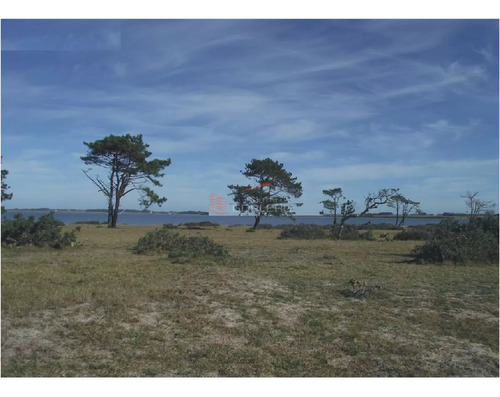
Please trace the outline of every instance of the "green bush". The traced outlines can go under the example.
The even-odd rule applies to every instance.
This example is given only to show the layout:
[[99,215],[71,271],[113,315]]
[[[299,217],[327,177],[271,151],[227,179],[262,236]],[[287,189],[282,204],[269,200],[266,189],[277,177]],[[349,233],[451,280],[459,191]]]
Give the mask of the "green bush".
[[167,226],[148,233],[144,236],[140,238],[135,249],[138,254],[162,254],[166,253],[169,257],[198,257],[202,256],[221,257],[227,256],[227,251],[222,245],[217,243],[206,237],[187,237],[171,231]]
[[[402,230],[402,228],[397,226],[385,223],[379,224],[371,224],[357,225],[350,225],[344,224],[342,234],[340,240],[352,240],[354,241],[359,240],[375,240],[373,232],[375,230]],[[330,226],[329,233],[329,237],[333,239],[338,239],[339,234],[341,226],[339,224]]]
[[280,224],[273,227],[276,229],[284,229],[289,228],[293,225],[287,224]]
[[290,226],[283,229],[278,237],[280,239],[285,239],[289,238],[296,239],[320,239],[327,238],[327,234],[325,230],[322,226],[310,224],[298,224],[300,225]]
[[20,214],[16,214],[13,220],[8,220],[2,221],[2,244],[13,246],[20,246],[31,245],[39,247],[45,247],[60,248],[72,245],[76,242],[76,229],[61,235],[61,227],[64,226],[64,223],[54,218],[52,213],[42,216],[37,220],[32,216],[25,218]]
[[405,241],[411,240],[424,241],[430,239],[432,234],[432,229],[426,226],[427,227],[412,227],[399,233],[394,236],[394,240],[398,240]]
[[476,219],[468,223],[461,223],[455,220],[445,220],[435,227],[430,239],[425,244],[414,249],[413,254],[418,262],[441,262],[450,261],[454,263],[494,263],[498,264],[499,254],[499,247],[498,218],[490,217]]
[[168,224],[163,224],[164,229],[165,228],[172,229],[178,229],[178,226],[170,223]]
[[[342,233],[341,240],[360,240],[363,238],[362,237],[359,232],[359,228],[354,225],[345,225],[344,224]],[[339,234],[340,230],[340,225],[334,225],[330,227],[329,236],[330,238],[334,239],[338,239]]]
[[373,230],[370,228],[366,230],[359,233],[359,238],[362,240],[374,240],[373,234]]
[[203,221],[199,222],[188,222],[183,224],[186,228],[191,229],[199,229],[202,227],[216,227],[221,226],[217,223],[216,223],[208,221]]
[[372,223],[369,225],[362,225],[359,227],[364,228],[368,227],[376,230],[403,230],[403,227],[394,225],[395,224],[383,223]]

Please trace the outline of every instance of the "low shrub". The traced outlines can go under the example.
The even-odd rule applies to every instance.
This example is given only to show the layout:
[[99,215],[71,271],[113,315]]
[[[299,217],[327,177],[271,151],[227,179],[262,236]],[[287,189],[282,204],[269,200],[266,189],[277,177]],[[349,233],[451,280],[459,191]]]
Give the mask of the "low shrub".
[[42,216],[37,220],[32,216],[25,218],[20,214],[16,214],[13,220],[6,220],[2,221],[2,244],[13,246],[20,246],[31,245],[39,247],[45,247],[60,248],[73,245],[76,241],[76,229],[61,234],[61,229],[64,223],[54,218],[52,213]]
[[327,234],[325,230],[322,226],[309,224],[298,224],[300,225],[290,226],[283,229],[278,237],[280,239],[285,239],[289,238],[294,239],[320,239],[327,238]]
[[[360,235],[358,226],[353,225],[344,225],[342,231],[341,240],[360,240],[364,237]],[[329,237],[333,239],[338,239],[341,227],[340,225],[334,225],[330,227]]]
[[292,227],[294,225],[286,224],[280,224],[273,227],[276,229],[284,229]]
[[359,233],[359,238],[362,240],[374,240],[373,234],[373,230],[371,229],[372,228],[368,229]]
[[345,297],[352,298],[366,298],[375,294],[381,289],[380,285],[368,285],[365,281],[361,281],[353,279],[350,279],[348,287],[339,292]]
[[494,263],[498,264],[499,256],[499,247],[498,218],[490,217],[476,219],[468,223],[461,223],[458,221],[449,219],[442,221],[439,225],[435,227],[431,236],[424,245],[415,248],[413,254],[417,262],[441,262],[450,261],[454,263]]
[[394,240],[409,241],[409,240],[424,241],[430,238],[432,234],[432,230],[427,227],[411,227],[398,233],[394,236]]
[[199,222],[188,222],[183,224],[186,228],[191,229],[198,229],[202,227],[216,227],[221,226],[217,223],[216,223],[208,221],[203,221]]
[[206,237],[194,236],[196,237],[187,237],[171,231],[167,226],[148,233],[144,236],[140,238],[135,249],[138,254],[166,254],[170,257],[191,257],[208,256],[221,258],[227,256],[227,250],[221,245]]
[[[371,241],[375,239],[373,231],[376,230],[402,230],[403,228],[394,225],[386,224],[376,224],[368,223],[370,224],[358,225],[350,225],[344,224],[340,240],[367,240]],[[338,223],[337,225],[330,226],[329,231],[329,237],[333,239],[339,239],[340,229],[341,231],[341,227]]]
[[361,228],[365,228],[368,227],[377,230],[403,230],[403,227],[388,223],[371,223],[367,225],[360,225]]

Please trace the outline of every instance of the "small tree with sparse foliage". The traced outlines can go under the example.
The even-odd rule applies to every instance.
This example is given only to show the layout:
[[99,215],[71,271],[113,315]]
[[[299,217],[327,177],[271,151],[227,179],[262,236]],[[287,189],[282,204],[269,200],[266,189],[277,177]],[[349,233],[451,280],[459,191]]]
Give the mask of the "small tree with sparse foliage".
[[353,201],[349,200],[345,202],[341,205],[341,212],[342,216],[340,226],[338,229],[338,239],[341,239],[344,227],[345,222],[349,219],[355,217],[360,217],[366,214],[371,210],[376,208],[381,205],[387,204],[398,191],[398,189],[391,188],[387,189],[381,189],[376,193],[372,193],[368,194],[365,198],[365,208],[358,214],[355,213],[355,204]]
[[403,195],[398,193],[398,194],[393,195],[387,204],[388,206],[396,209],[396,215],[395,226],[402,226],[408,216],[412,212],[417,210],[420,204],[420,203],[409,199]]
[[468,210],[468,215],[469,221],[472,221],[479,216],[486,213],[491,212],[495,206],[494,202],[481,200],[478,196],[479,192],[472,192],[468,191],[463,195],[460,196],[463,198]]
[[[332,189],[327,189],[323,190],[323,194],[329,197],[329,198],[320,202],[323,204],[325,210],[329,211],[333,218],[333,224],[336,225],[337,223],[337,212],[339,208],[339,203],[340,199],[344,198],[342,192],[342,188],[334,188]],[[319,213],[324,215],[324,210]]]

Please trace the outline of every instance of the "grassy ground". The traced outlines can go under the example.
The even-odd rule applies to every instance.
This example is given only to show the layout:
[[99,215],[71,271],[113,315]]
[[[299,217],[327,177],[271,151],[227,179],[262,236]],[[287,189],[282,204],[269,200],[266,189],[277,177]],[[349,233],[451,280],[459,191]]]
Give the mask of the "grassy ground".
[[[77,239],[83,246],[62,250],[27,248],[2,248],[2,376],[312,376],[316,377],[361,376],[499,376],[498,266],[417,265],[408,263],[408,254],[417,242],[391,241],[277,240],[279,230],[261,230],[248,234],[245,227],[208,227],[203,230],[179,230],[184,235],[205,235],[227,246],[231,258],[219,264],[208,259],[186,260],[135,254],[132,249],[139,237],[155,227],[122,226],[114,230],[94,225],[83,225]],[[380,291],[363,299],[346,298],[341,293],[351,279],[381,286]]]

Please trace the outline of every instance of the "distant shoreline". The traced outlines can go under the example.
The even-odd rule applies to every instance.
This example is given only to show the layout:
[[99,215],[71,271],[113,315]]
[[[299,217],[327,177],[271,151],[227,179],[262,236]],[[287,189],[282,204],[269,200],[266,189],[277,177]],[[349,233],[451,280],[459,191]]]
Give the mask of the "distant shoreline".
[[[68,209],[61,209],[39,208],[34,209],[24,208],[16,208],[14,209],[6,209],[6,212],[12,213],[21,212],[52,212],[75,213],[83,213],[88,214],[99,213],[103,213],[107,214],[107,210],[97,210],[89,209],[91,210]],[[120,211],[120,214],[125,213],[129,214],[154,215],[181,215],[186,216],[190,215],[199,216],[208,216],[209,212],[199,211],[181,211],[177,212],[161,211],[152,211],[132,210],[126,209]]]
[[[153,211],[149,212],[147,211],[126,209],[119,212],[121,213],[148,215],[160,215],[205,216],[213,218],[229,216],[235,216],[233,215],[221,215],[215,216],[203,211]],[[75,213],[84,213],[88,214],[99,213],[107,213],[107,210],[90,209],[86,210],[72,209],[61,209],[39,208],[32,209],[26,208],[16,208],[14,209],[8,209],[5,211],[9,213],[26,212],[52,212]],[[444,213],[442,214],[437,214],[415,215],[417,214],[408,215],[407,218],[428,219],[445,218],[467,218],[468,214],[450,213]],[[366,214],[359,218],[372,218],[376,219],[380,218],[391,219],[395,219],[397,216],[393,214]],[[296,215],[295,218],[316,218],[333,219],[333,216],[327,215]],[[342,217],[338,216],[336,217],[339,219]]]

